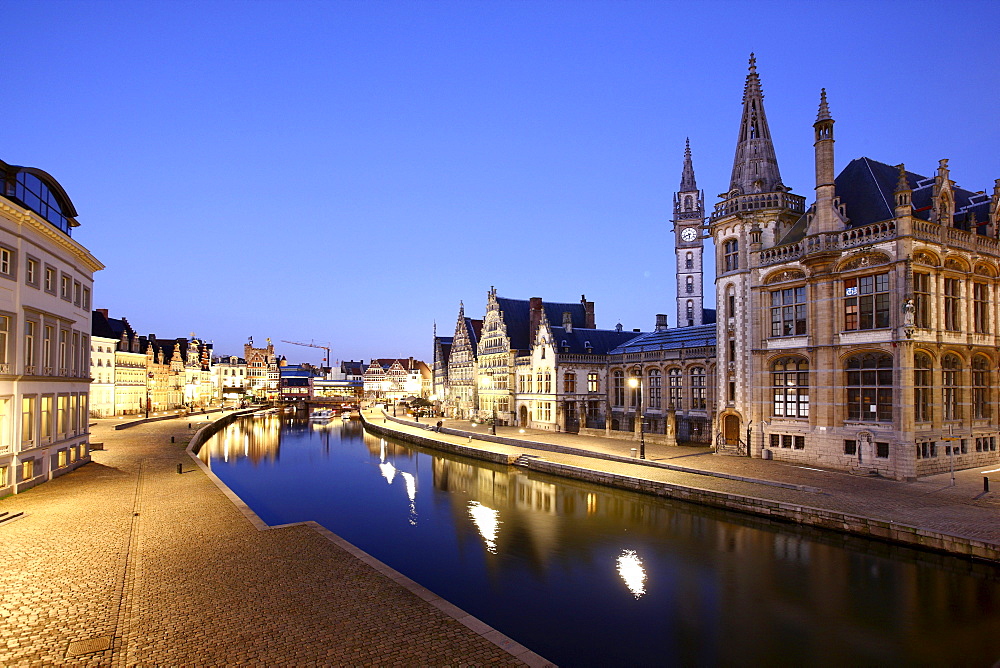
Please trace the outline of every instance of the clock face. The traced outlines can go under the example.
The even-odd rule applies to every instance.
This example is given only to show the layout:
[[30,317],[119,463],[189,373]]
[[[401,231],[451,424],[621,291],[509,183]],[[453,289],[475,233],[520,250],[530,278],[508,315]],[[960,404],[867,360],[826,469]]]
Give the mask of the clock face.
[[697,236],[697,233],[695,229],[690,227],[684,229],[681,233],[681,237],[683,241],[689,242],[694,241]]

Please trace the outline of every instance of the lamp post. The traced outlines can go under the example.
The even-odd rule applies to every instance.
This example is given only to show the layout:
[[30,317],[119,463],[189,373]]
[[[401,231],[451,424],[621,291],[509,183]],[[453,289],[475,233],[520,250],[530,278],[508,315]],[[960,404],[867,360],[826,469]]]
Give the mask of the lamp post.
[[153,384],[154,372],[148,372],[147,376],[145,418],[148,419],[150,411],[150,404],[151,400],[150,396],[151,386]]
[[645,459],[644,426],[644,417],[642,413],[642,390],[641,375],[642,371],[640,367],[633,368],[633,375],[629,378],[628,383],[630,387],[637,391],[636,396],[636,418],[639,422],[640,444],[640,459]]

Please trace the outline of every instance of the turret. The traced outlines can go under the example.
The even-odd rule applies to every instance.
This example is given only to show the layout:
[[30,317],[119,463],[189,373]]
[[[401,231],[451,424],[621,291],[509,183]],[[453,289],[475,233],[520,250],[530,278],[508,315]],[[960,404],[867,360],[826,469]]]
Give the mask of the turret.
[[834,129],[834,121],[831,117],[825,90],[822,88],[817,119],[814,125],[814,153],[816,184],[815,189],[816,195],[815,208],[809,224],[808,234],[814,234],[841,231],[845,224],[835,205]]
[[782,183],[773,145],[763,106],[763,94],[756,68],[755,55],[751,53],[749,63],[749,70],[745,85],[743,99],[743,114],[740,126],[730,185],[730,193],[748,194],[786,191]]
[[953,226],[954,201],[953,192],[954,183],[950,178],[950,171],[948,165],[948,159],[941,159],[935,176],[932,199],[933,213],[933,219],[941,225],[948,226]]
[[899,166],[899,176],[894,194],[895,202],[894,214],[896,219],[897,229],[897,233],[901,235],[909,235],[912,230],[912,190],[906,173],[905,166],[901,163]]

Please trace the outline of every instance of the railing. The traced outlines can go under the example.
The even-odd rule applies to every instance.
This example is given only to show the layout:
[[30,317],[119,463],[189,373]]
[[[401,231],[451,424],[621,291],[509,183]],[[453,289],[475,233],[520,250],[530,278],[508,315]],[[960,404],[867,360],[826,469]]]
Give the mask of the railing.
[[604,362],[606,356],[590,354],[580,354],[558,353],[558,357],[560,361],[565,362],[594,363],[600,363]]
[[719,432],[716,439],[715,450],[715,454],[735,454],[738,456],[747,456],[748,451],[747,444],[741,439],[737,439],[736,443],[729,443],[723,434]]
[[913,237],[926,241],[945,244],[975,252],[987,252],[1000,255],[1000,240],[975,233],[926,221],[914,220],[913,225]]
[[767,193],[766,194],[740,195],[716,204],[710,220],[714,221],[720,218],[742,212],[769,209],[788,209],[792,211],[802,213],[805,209],[805,198],[787,193]]

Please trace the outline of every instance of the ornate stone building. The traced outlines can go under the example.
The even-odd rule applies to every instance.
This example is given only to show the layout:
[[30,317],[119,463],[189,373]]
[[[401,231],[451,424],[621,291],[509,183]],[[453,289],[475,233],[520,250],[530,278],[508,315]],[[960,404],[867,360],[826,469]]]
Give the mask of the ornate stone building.
[[752,454],[906,479],[949,469],[997,463],[1000,417],[995,389],[1000,358],[1000,241],[1000,179],[994,184],[992,196],[958,188],[944,159],[930,178],[867,158],[854,159],[835,177],[833,120],[824,90],[814,128],[815,200],[809,207],[782,182],[765,115],[760,83],[752,56],[743,97],[743,112],[730,186],[710,217],[710,230],[716,246],[719,356],[717,430],[720,445]]
[[[478,407],[477,356],[479,338],[482,331],[483,321],[465,317],[464,303],[460,302],[460,306],[454,334],[447,352],[447,358],[444,362],[445,377],[441,384],[444,389],[438,396],[442,404],[442,410],[446,417],[467,419],[473,417]],[[440,382],[435,377],[435,386]]]

